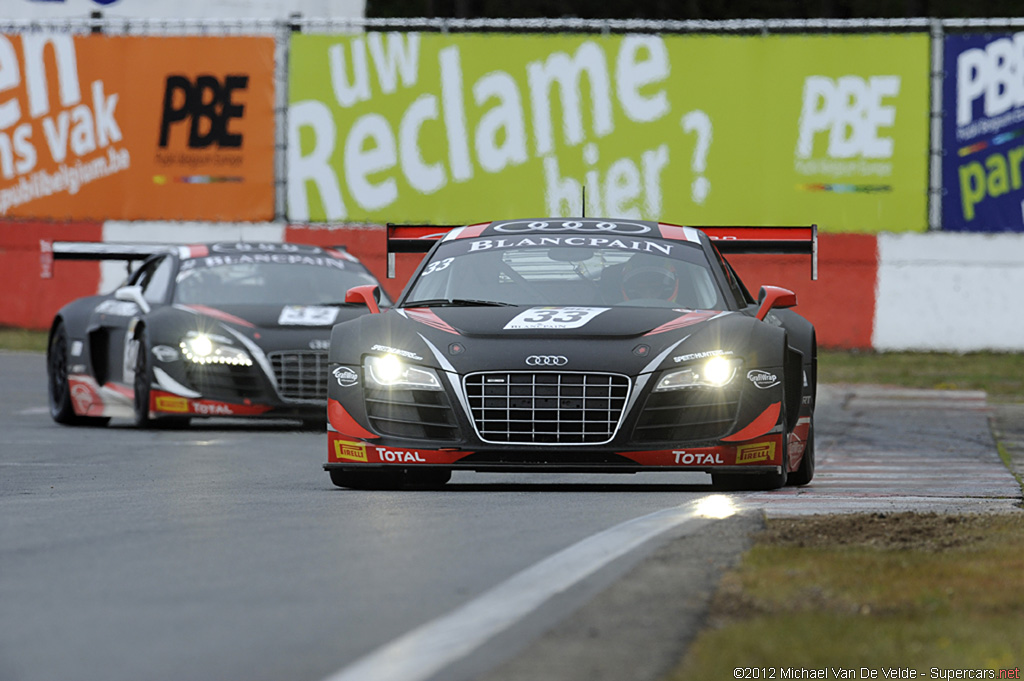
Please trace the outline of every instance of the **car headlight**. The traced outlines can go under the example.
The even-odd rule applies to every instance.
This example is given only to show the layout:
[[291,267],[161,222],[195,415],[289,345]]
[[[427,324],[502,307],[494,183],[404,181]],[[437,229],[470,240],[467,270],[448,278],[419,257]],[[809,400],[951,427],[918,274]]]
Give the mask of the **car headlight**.
[[435,371],[431,368],[419,366],[408,363],[399,356],[392,354],[377,356],[367,356],[364,362],[364,373],[370,383],[382,388],[399,389],[442,390],[442,385]]
[[702,362],[689,367],[668,372],[664,374],[656,386],[654,391],[666,391],[701,386],[722,387],[732,381],[742,363],[740,359],[721,356],[714,356]]
[[242,366],[252,366],[253,361],[245,350],[231,345],[230,339],[220,336],[215,336],[203,333],[191,332],[179,344],[182,353],[187,360],[197,364],[216,364]]

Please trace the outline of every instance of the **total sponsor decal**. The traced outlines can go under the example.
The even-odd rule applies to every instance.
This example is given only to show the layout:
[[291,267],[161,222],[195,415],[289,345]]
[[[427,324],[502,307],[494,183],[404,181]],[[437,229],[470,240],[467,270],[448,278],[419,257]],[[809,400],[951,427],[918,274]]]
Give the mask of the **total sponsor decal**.
[[375,447],[375,453],[380,460],[391,463],[426,463],[427,461],[418,451],[396,450],[390,450],[384,447]]
[[358,463],[415,464],[452,464],[474,452],[469,451],[448,449],[439,450],[417,449],[409,449],[372,445],[363,442],[351,440],[334,432],[328,432],[328,463],[343,463],[354,462]]
[[151,409],[155,412],[181,414],[193,414],[199,416],[253,416],[262,414],[270,410],[270,406],[247,404],[233,404],[210,400],[192,399],[161,391],[154,390],[151,394]]
[[728,446],[721,447],[696,448],[681,450],[665,450],[634,452],[620,452],[620,454],[643,466],[672,467],[687,467],[702,468],[708,466],[728,465],[732,463],[734,447]]
[[770,464],[775,462],[776,452],[780,451],[781,443],[780,436],[773,436],[766,440],[737,446],[729,445],[713,447],[694,448],[618,453],[642,466],[673,467],[703,469],[720,466]]
[[676,464],[685,465],[701,465],[724,464],[721,453],[719,452],[689,452],[684,450],[682,451],[673,451]]

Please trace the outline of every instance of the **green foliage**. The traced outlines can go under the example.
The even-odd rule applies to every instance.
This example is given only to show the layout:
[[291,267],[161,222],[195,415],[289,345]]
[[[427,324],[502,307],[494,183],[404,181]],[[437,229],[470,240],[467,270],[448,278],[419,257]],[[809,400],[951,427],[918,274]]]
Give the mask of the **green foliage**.
[[41,331],[34,331],[23,329],[0,327],[0,350],[45,352],[47,344],[47,332]]

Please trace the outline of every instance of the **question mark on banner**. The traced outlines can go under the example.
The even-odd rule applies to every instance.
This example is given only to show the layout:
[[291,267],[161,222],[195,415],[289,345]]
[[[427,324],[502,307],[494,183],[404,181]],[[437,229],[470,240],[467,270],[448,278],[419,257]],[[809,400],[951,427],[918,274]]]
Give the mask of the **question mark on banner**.
[[693,110],[684,115],[680,122],[685,132],[696,132],[697,140],[691,163],[691,168],[697,175],[692,184],[691,195],[695,203],[702,205],[711,189],[710,181],[703,175],[707,166],[707,158],[712,138],[712,124],[708,115],[700,110]]

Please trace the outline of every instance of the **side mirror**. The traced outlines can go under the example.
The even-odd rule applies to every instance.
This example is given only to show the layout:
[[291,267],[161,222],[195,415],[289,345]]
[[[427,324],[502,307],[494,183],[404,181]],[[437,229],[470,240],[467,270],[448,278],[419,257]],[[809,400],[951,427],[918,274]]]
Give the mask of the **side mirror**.
[[376,314],[380,313],[380,309],[379,304],[381,295],[379,286],[370,284],[350,288],[346,293],[345,298],[345,303],[362,303],[366,305],[371,313]]
[[797,305],[797,298],[795,293],[787,289],[773,286],[763,286],[760,290],[758,299],[759,307],[755,316],[759,320],[763,321],[770,310],[774,308],[789,308]]
[[151,307],[147,300],[143,297],[142,288],[139,286],[124,286],[116,290],[114,294],[115,299],[121,301],[135,303],[143,312],[147,314],[151,311]]

